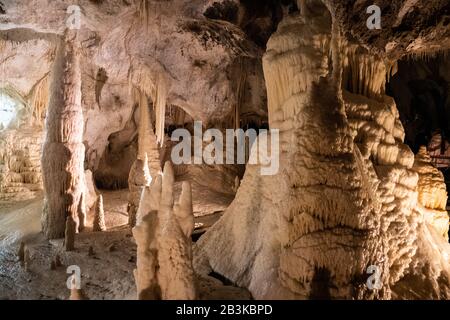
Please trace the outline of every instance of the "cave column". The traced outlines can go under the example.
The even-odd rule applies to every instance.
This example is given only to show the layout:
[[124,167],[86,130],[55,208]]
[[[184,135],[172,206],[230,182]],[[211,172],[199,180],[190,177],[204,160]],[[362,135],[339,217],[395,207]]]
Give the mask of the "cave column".
[[58,45],[56,56],[51,76],[50,97],[45,126],[45,139],[43,147],[42,164],[43,179],[45,192],[45,206],[42,217],[42,229],[46,237],[50,239],[64,237],[66,219],[71,216],[78,226],[79,222],[78,211],[84,188],[84,165],[85,149],[83,141],[84,122],[81,101],[81,85],[80,56],[77,45],[76,31],[67,31]]

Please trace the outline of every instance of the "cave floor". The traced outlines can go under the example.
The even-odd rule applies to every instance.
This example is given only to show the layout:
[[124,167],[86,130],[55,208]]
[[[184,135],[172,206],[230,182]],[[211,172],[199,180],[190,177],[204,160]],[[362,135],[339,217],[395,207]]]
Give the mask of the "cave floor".
[[[127,225],[127,190],[101,191],[104,198],[105,219],[108,230],[104,232],[92,232],[89,227],[92,222],[92,214],[89,215],[87,230],[76,236],[76,250],[67,253],[63,248],[63,239],[47,241],[40,231],[40,217],[44,200],[41,195],[34,199],[20,202],[0,202],[0,299],[68,299],[70,292],[67,288],[66,282],[70,274],[66,273],[67,267],[73,265],[79,266],[81,270],[82,289],[89,299],[135,299],[136,293],[133,271],[136,264],[136,246],[130,229]],[[224,285],[220,280],[210,277],[199,277],[197,282],[199,299],[251,299],[250,294],[245,289]],[[211,214],[196,216],[196,229],[192,238],[196,239],[221,216],[221,208],[210,205],[206,210]],[[25,244],[30,256],[28,266],[22,266],[18,259],[17,251],[22,240]],[[62,265],[52,269],[51,264],[58,254]],[[201,201],[209,201],[203,197]],[[201,204],[197,204],[197,208],[201,208]]]

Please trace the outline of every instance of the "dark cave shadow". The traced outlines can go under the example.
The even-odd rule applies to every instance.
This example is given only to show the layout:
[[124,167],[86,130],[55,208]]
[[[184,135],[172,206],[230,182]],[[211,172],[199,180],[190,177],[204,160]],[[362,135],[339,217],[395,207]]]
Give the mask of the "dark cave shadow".
[[311,284],[311,292],[308,299],[315,300],[331,300],[330,287],[333,286],[331,280],[331,274],[329,270],[324,268],[316,269]]

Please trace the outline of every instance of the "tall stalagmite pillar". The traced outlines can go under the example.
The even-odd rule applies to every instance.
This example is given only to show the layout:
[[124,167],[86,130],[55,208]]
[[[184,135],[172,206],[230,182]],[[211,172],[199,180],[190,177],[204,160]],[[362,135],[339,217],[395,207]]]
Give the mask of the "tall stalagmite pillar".
[[84,123],[81,102],[81,77],[79,55],[75,31],[67,31],[59,44],[52,72],[52,77],[50,89],[50,97],[46,121],[46,135],[43,147],[42,163],[43,179],[45,191],[46,204],[42,217],[42,228],[46,237],[50,239],[64,237],[65,224],[67,216],[72,216],[77,225],[79,224],[78,211],[79,204],[82,199],[85,149],[82,141]]

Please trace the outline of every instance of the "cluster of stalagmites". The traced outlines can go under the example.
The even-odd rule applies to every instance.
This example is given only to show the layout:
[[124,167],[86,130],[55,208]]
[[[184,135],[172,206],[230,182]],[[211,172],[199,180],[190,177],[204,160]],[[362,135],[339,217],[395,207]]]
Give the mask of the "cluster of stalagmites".
[[162,176],[158,175],[150,184],[144,188],[137,213],[136,225],[133,229],[133,234],[137,244],[137,267],[134,272],[137,289],[138,299],[146,300],[161,299],[196,299],[195,275],[192,266],[192,244],[191,237],[194,227],[194,223],[191,188],[189,182],[183,182],[179,201],[175,204],[173,187],[175,179],[172,165],[167,161]]

